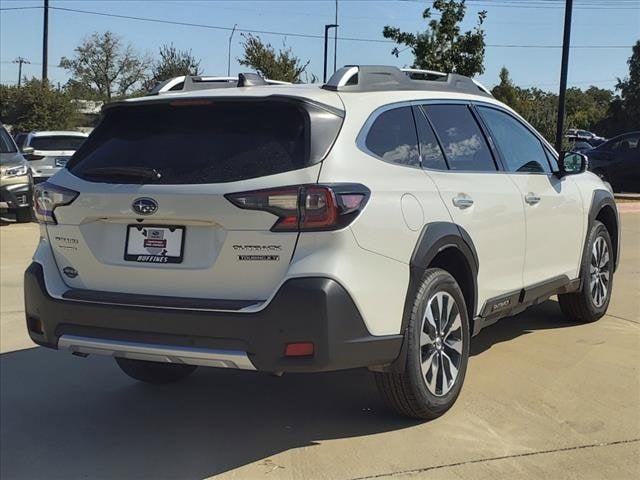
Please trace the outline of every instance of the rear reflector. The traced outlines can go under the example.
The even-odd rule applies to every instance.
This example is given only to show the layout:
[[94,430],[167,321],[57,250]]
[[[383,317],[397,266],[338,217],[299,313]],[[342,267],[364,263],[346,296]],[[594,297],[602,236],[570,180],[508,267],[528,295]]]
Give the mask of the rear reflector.
[[365,186],[358,184],[328,184],[324,185],[298,185],[236,193],[226,195],[227,199],[240,208],[244,209],[265,211],[275,215],[279,218],[272,227],[271,231],[285,232],[298,231],[324,231],[341,229],[347,226],[356,218],[367,202],[370,192]]
[[311,342],[301,342],[297,343],[290,343],[286,345],[285,352],[285,357],[291,357],[310,356],[314,354],[314,344]]

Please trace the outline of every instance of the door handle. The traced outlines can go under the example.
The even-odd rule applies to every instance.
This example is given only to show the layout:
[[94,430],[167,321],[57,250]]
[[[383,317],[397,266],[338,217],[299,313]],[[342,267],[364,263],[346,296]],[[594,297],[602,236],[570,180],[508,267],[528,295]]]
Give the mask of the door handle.
[[530,205],[534,205],[540,202],[541,201],[541,197],[535,194],[530,192],[525,197],[525,201]]
[[473,199],[471,197],[464,195],[458,195],[452,199],[453,205],[459,208],[464,209],[471,207],[474,203]]

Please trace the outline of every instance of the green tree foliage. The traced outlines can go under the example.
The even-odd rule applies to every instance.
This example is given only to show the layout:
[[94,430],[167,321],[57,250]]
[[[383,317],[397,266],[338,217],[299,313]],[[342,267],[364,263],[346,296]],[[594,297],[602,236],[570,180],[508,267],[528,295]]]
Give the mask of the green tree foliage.
[[201,61],[193,56],[191,50],[186,50],[182,51],[175,48],[173,44],[161,46],[159,50],[159,58],[153,64],[151,68],[151,75],[146,83],[146,88],[150,89],[159,83],[174,77],[186,75],[201,75],[200,63]]
[[[460,27],[465,15],[466,7],[464,0],[434,0],[433,9],[439,12],[441,16],[439,20],[431,19],[432,13],[430,8],[425,9],[422,16],[428,23],[426,31],[419,33],[402,32],[398,27],[384,26],[383,35],[399,44],[411,49],[415,57],[413,68],[436,70],[446,72],[454,72],[464,75],[473,76],[484,72],[485,34],[482,25],[486,17],[486,11],[479,12],[477,25],[474,29],[462,33]],[[391,52],[397,57],[401,50],[396,46]]]
[[74,58],[63,57],[60,62],[60,66],[66,69],[71,73],[72,81],[68,88],[77,91],[91,91],[96,94],[92,96],[108,102],[115,97],[120,97],[128,95],[139,89],[146,78],[148,69],[151,63],[149,59],[136,53],[131,45],[124,45],[121,38],[109,31],[107,32],[101,33],[95,32],[76,48]]
[[[533,126],[552,144],[555,140],[558,100],[557,94],[543,91],[537,88],[523,88],[516,86],[510,78],[508,70],[503,67],[500,73],[500,83],[491,90],[494,97],[510,106],[526,119]],[[592,86],[585,91],[575,88],[568,88],[566,98],[566,128],[573,128],[591,130],[601,133],[597,126],[607,117],[608,108],[613,98],[613,93],[609,90],[599,88]]]
[[79,117],[76,106],[68,93],[54,89],[48,82],[43,83],[36,78],[23,82],[23,87],[0,85],[0,120],[4,123],[11,125],[14,132],[24,132],[42,130],[66,130],[74,128],[77,124]]
[[284,48],[276,52],[272,45],[263,43],[260,38],[249,34],[243,34],[244,42],[243,40],[244,56],[238,59],[240,64],[254,69],[266,78],[274,80],[285,81],[294,83],[301,81],[301,77],[310,63],[310,60],[303,64],[300,59],[294,55],[291,48]]
[[607,118],[600,122],[598,126],[606,135],[611,136],[626,132],[640,129],[640,40],[638,40],[633,48],[631,57],[628,59],[629,71],[629,77],[623,79],[619,79],[616,85],[616,89],[619,93],[610,104]]

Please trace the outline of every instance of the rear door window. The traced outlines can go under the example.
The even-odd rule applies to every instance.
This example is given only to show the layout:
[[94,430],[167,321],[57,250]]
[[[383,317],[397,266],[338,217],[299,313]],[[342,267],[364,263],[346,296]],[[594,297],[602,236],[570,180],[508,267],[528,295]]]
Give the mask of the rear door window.
[[34,148],[34,150],[45,151],[75,151],[82,145],[86,138],[85,137],[69,136],[38,136],[31,139],[29,146]]
[[528,129],[524,125],[507,113],[494,108],[478,106],[478,110],[489,130],[493,139],[496,143],[505,164],[507,171],[523,173],[550,173],[551,169],[540,140]]
[[496,171],[497,168],[492,155],[481,130],[467,105],[444,105],[425,105],[424,108],[433,126],[443,148],[450,170],[479,171]]
[[420,108],[414,108],[414,114],[419,141],[419,147],[421,158],[422,167],[435,170],[447,170],[447,166],[442,151],[435,134],[431,126],[428,122],[424,114]]
[[411,106],[395,108],[382,112],[375,120],[368,131],[365,142],[367,149],[384,161],[401,165],[419,167],[420,161],[417,136]]
[[[313,144],[310,140],[310,114],[297,104],[283,101],[195,101],[189,102],[166,102],[148,105],[117,107],[109,111],[86,143],[76,154],[68,167],[73,174],[89,180],[111,183],[141,183],[139,178],[123,175],[110,177],[104,173],[119,169],[152,169],[161,175],[152,182],[163,184],[200,184],[230,182],[276,174],[303,168],[320,161],[326,146],[331,146],[342,120],[337,117],[336,128],[319,128]],[[322,149],[316,145],[318,139],[323,139],[325,130],[332,132]],[[94,174],[101,171],[99,178]]]

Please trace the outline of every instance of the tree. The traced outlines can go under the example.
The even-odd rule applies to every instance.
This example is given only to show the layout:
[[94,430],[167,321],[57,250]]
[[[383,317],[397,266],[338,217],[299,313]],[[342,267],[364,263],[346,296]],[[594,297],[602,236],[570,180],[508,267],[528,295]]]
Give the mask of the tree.
[[303,64],[298,57],[294,55],[291,48],[284,48],[276,53],[271,44],[264,44],[259,37],[254,36],[250,34],[242,34],[244,40],[243,44],[244,52],[244,57],[237,59],[241,65],[248,66],[254,69],[266,78],[282,81],[292,82],[299,82],[310,62],[309,60]]
[[0,87],[0,120],[4,123],[11,124],[14,132],[24,132],[42,130],[70,130],[77,126],[79,119],[77,108],[68,93],[54,89],[48,82],[44,83],[37,79],[33,78],[24,82],[22,87],[2,85]]
[[[484,32],[482,25],[486,17],[486,11],[478,12],[478,25],[473,29],[461,34],[459,23],[464,19],[466,7],[464,0],[435,0],[432,7],[442,15],[439,20],[431,19],[432,13],[430,8],[425,9],[422,16],[428,23],[427,31],[420,33],[401,32],[399,28],[389,26],[385,26],[383,30],[383,36],[411,49],[415,57],[413,68],[436,70],[446,72],[455,72],[463,75],[472,76],[485,72],[483,64],[485,49]],[[398,47],[393,47],[392,54],[398,57],[400,51]]]
[[[503,66],[500,73],[500,84],[492,89],[493,96],[508,105],[519,113],[550,142],[554,143],[557,114],[558,96],[554,93],[546,92],[535,87],[526,89],[516,86],[510,78],[508,70]],[[613,96],[611,91],[592,86],[585,91],[575,88],[568,88],[566,98],[566,122],[567,128],[574,128],[599,131],[598,125],[605,118]]]
[[624,79],[619,79],[615,89],[620,92],[609,105],[608,116],[600,122],[599,126],[606,136],[614,136],[622,133],[640,128],[640,40],[638,40],[632,50],[632,56],[628,59],[629,71],[629,77]]
[[97,97],[108,102],[115,96],[125,96],[140,88],[146,77],[150,63],[149,59],[136,53],[131,45],[123,45],[122,39],[111,32],[107,31],[103,33],[94,33],[75,49],[75,57],[71,59],[63,57],[60,62],[60,66],[70,71],[74,88],[83,88],[95,92]]
[[160,46],[159,52],[160,58],[152,64],[151,75],[146,84],[147,89],[151,89],[157,84],[174,77],[186,75],[199,75],[202,73],[200,69],[200,60],[195,58],[192,54],[191,50],[183,51],[176,49],[173,44],[167,45]]
[[519,92],[517,87],[515,87],[510,77],[509,71],[503,66],[499,74],[500,84],[494,87],[491,92],[494,97],[518,111],[519,105]]

